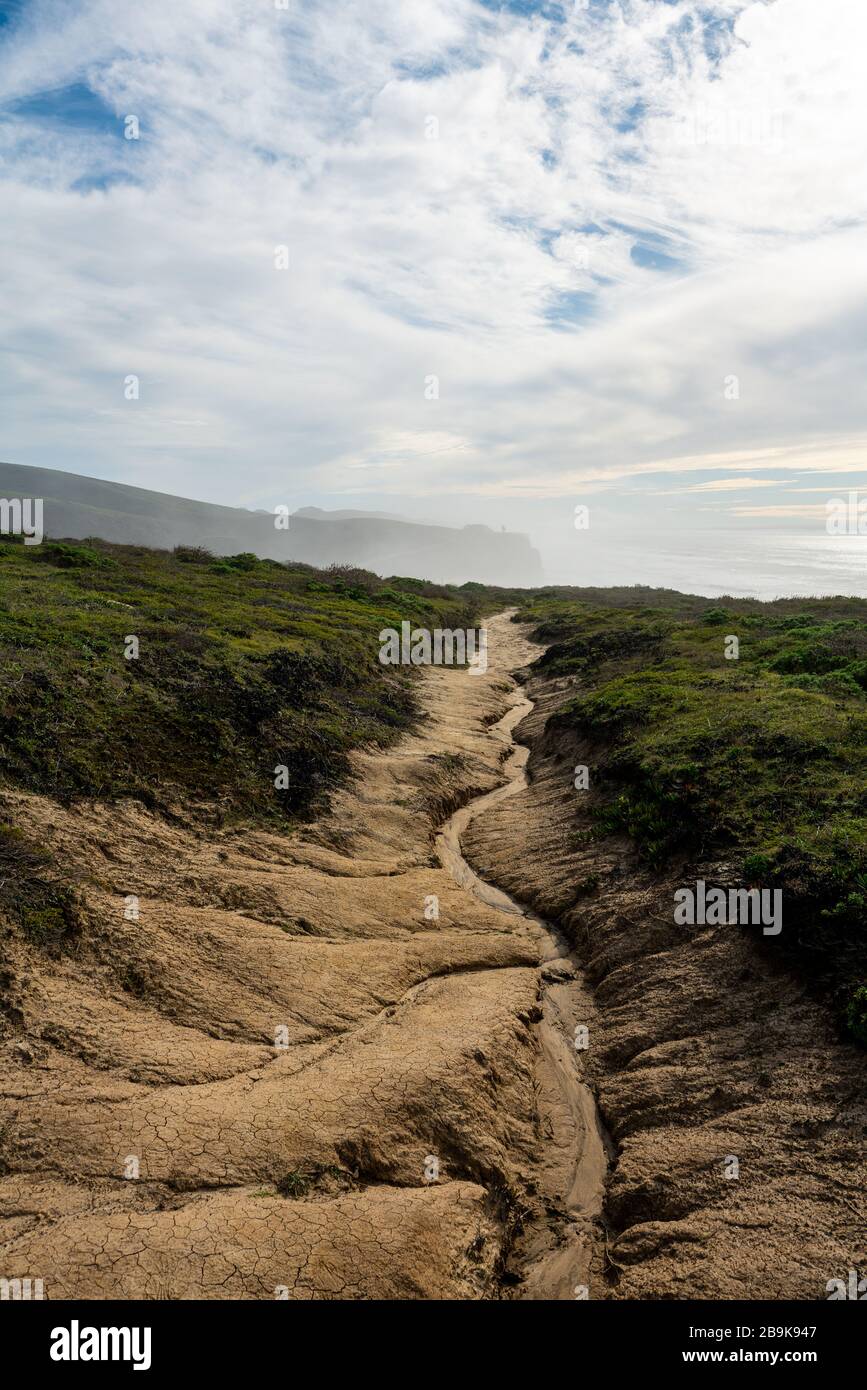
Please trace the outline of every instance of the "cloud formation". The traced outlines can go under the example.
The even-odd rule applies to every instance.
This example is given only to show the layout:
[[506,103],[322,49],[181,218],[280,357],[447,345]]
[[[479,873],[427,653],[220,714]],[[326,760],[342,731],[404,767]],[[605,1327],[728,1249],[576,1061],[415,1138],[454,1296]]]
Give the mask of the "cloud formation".
[[[721,517],[738,518],[737,496],[716,478],[791,485],[802,469],[858,468],[864,434],[867,95],[862,72],[867,16],[862,0],[571,0],[501,4],[469,0],[316,0],[305,6],[258,0],[150,0],[145,8],[98,0],[26,0],[0,29],[0,150],[3,184],[3,456],[254,507],[345,499],[444,510],[452,498],[474,498],[498,520],[521,523],[526,505],[572,504],[581,486],[612,494],[648,474],[661,496],[669,474],[693,471]],[[127,376],[139,377],[139,399],[124,398]],[[132,115],[140,138],[124,139]]]

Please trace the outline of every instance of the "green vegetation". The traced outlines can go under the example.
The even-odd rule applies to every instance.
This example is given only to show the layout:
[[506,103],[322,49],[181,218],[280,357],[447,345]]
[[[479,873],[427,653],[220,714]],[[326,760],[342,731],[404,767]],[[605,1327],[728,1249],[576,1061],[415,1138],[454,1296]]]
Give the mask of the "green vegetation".
[[853,994],[847,1006],[847,1025],[855,1038],[867,1047],[867,986],[860,986]]
[[[0,545],[0,776],[7,782],[61,799],[135,797],[168,813],[197,814],[218,820],[308,817],[323,807],[329,790],[347,771],[347,754],[356,747],[385,745],[410,724],[416,712],[412,671],[380,665],[378,632],[405,619],[430,627],[471,626],[477,619],[476,595],[419,581],[379,577],[351,566],[321,571],[299,563],[288,566],[247,554],[218,558],[195,546],[169,552],[100,542],[49,541],[32,547],[6,537]],[[138,659],[125,659],[125,638],[139,638]],[[288,767],[287,787],[274,789],[274,768]]]
[[52,955],[58,955],[78,941],[84,928],[85,910],[81,896],[62,876],[48,850],[35,842],[18,828],[8,824],[0,824],[0,910],[17,922],[26,938]]
[[[519,615],[534,622],[538,638],[555,643],[537,665],[542,673],[577,676],[576,692],[549,725],[588,739],[594,766],[594,817],[597,834],[628,833],[650,865],[659,869],[677,855],[699,859],[722,855],[737,864],[746,883],[784,890],[785,927],[781,943],[812,978],[835,990],[854,1034],[865,1040],[864,993],[853,995],[854,985],[863,980],[867,924],[867,603],[856,599],[784,600],[766,604],[726,599],[720,603],[663,591],[573,591],[534,596]],[[725,640],[730,634],[739,637],[739,659],[725,659]]]
[[275,1189],[280,1196],[291,1199],[299,1199],[308,1196],[312,1189],[325,1185],[338,1183],[345,1187],[350,1187],[352,1183],[351,1175],[345,1173],[336,1165],[324,1165],[317,1162],[288,1171],[275,1182]]

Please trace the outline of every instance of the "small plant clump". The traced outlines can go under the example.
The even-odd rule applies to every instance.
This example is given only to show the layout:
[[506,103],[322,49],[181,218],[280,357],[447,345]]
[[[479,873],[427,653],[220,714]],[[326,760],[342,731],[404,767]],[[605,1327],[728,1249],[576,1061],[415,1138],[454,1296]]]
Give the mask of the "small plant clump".
[[75,947],[84,932],[87,914],[83,897],[79,890],[64,879],[50,852],[34,841],[19,827],[3,822],[0,826],[0,911],[17,923],[26,939],[50,955],[57,956]]

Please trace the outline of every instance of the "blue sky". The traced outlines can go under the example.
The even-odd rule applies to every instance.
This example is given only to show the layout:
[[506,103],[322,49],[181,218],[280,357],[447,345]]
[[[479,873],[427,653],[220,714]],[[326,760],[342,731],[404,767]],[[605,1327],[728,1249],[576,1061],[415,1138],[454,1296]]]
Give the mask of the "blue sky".
[[[243,505],[360,505],[458,524],[470,519],[528,529],[569,570],[573,505],[592,503],[599,554],[664,535],[670,548],[702,533],[750,546],[784,534],[821,537],[826,497],[864,481],[866,103],[861,70],[867,19],[861,0],[564,0],[560,3],[482,0],[318,0],[280,10],[265,0],[158,0],[130,8],[105,0],[0,0],[0,177],[3,181],[2,457]],[[139,377],[138,400],[123,396],[128,375]]]

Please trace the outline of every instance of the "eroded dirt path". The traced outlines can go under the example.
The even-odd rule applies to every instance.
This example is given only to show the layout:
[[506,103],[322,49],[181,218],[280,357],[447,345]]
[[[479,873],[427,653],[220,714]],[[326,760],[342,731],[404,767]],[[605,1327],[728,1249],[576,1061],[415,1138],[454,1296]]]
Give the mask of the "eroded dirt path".
[[[490,729],[508,751],[503,767],[507,783],[474,799],[451,816],[437,836],[436,847],[441,861],[458,884],[495,909],[532,923],[539,933],[542,967],[541,1016],[534,1026],[538,1049],[534,1080],[538,1129],[542,1139],[538,1178],[542,1204],[520,1234],[511,1267],[519,1282],[515,1296],[527,1298],[562,1298],[587,1296],[603,1204],[610,1143],[600,1121],[592,1092],[583,1077],[579,1029],[587,1027],[591,1009],[588,993],[565,937],[554,927],[477,874],[464,855],[461,836],[477,818],[527,787],[526,766],[530,748],[514,742],[514,730],[533,709],[533,701],[515,692],[510,708]],[[491,621],[502,660],[510,645],[506,613]],[[520,654],[526,661],[530,644],[521,638]]]
[[590,1287],[593,1297],[640,1299],[825,1299],[833,1281],[867,1263],[867,1204],[864,1197],[867,1106],[863,1052],[842,1036],[832,1010],[751,931],[727,925],[684,928],[673,920],[674,891],[689,881],[738,882],[734,866],[721,860],[672,865],[652,873],[624,837],[595,834],[591,803],[573,787],[575,764],[591,765],[591,781],[600,779],[601,752],[579,736],[547,727],[547,718],[581,689],[577,679],[533,677],[526,689],[536,706],[518,732],[531,746],[529,783],[470,821],[463,845],[476,870],[564,929],[584,965],[598,1005],[586,1057],[606,1126],[618,1144],[605,1192],[605,1276]]
[[[457,881],[435,852],[436,831],[459,805],[478,824],[521,784],[523,750],[512,750],[510,729],[523,713],[509,674],[534,654],[517,628],[502,616],[490,622],[488,672],[430,668],[423,673],[426,720],[391,750],[355,758],[355,780],[335,796],[330,816],[289,836],[258,830],[208,831],[162,820],[136,802],[65,807],[26,793],[3,793],[3,819],[22,820],[82,884],[90,925],[73,949],[52,958],[7,922],[0,933],[4,1009],[0,1017],[0,1276],[43,1279],[47,1298],[492,1298],[511,1288],[517,1295],[570,1297],[586,1281],[599,1175],[598,1132],[571,1037],[590,1009],[564,946],[543,923],[474,878],[462,859]],[[443,836],[460,835],[460,814]],[[124,915],[134,894],[136,917]]]

